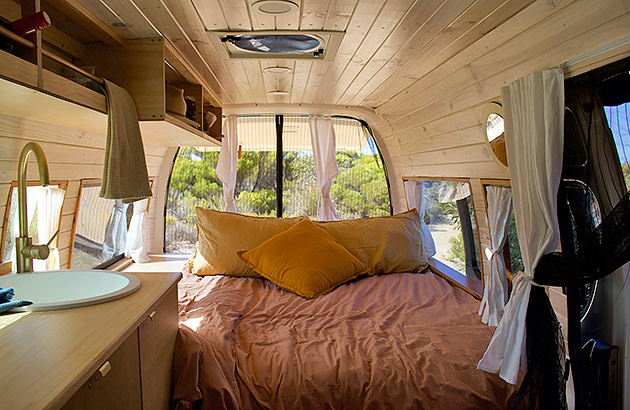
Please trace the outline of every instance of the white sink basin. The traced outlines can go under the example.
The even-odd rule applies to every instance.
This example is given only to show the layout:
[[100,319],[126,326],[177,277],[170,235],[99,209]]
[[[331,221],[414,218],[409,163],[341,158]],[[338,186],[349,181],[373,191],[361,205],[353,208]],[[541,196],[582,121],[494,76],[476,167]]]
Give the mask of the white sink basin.
[[21,309],[36,311],[64,309],[86,306],[102,303],[121,298],[133,293],[139,289],[141,285],[140,280],[132,274],[97,270],[61,270],[43,272],[14,274],[0,277],[0,288],[14,288],[15,292],[14,300],[26,300],[34,303]]

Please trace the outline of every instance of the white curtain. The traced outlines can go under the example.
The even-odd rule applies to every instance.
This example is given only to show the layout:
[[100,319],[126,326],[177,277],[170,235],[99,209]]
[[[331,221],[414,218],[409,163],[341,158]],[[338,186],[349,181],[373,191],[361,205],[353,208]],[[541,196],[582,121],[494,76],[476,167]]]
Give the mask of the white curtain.
[[408,210],[417,209],[420,217],[420,222],[423,235],[423,240],[428,257],[433,257],[436,253],[435,244],[430,231],[424,220],[425,208],[425,202],[423,194],[423,181],[409,180],[404,180],[404,186],[406,197]]
[[122,200],[117,199],[115,200],[111,200],[112,208],[106,229],[103,241],[102,256],[102,260],[107,260],[117,255],[123,254],[126,247],[127,229],[127,215],[126,215],[129,204],[125,204]]
[[492,373],[499,371],[500,377],[509,383],[516,384],[520,365],[526,370],[525,333],[525,321],[535,267],[542,255],[556,250],[560,242],[556,211],[558,187],[561,175],[563,150],[564,100],[563,75],[562,70],[557,69],[533,73],[502,88],[505,122],[505,139],[513,193],[515,217],[525,272],[517,274],[513,282],[513,290],[503,316],[483,357],[477,367]]
[[318,219],[322,221],[332,221],[337,220],[337,214],[330,196],[330,192],[333,180],[338,174],[338,168],[335,155],[336,149],[335,135],[331,118],[317,117],[310,117],[311,141],[312,141],[315,170],[320,191],[320,197],[318,203]]
[[127,234],[125,250],[125,257],[131,257],[135,263],[145,263],[151,261],[148,255],[148,242],[149,232],[148,209],[149,199],[147,198],[133,203],[133,213],[128,230]]
[[506,242],[512,205],[512,196],[510,187],[488,186],[486,190],[488,207],[488,219],[490,231],[492,249],[486,248],[486,256],[490,262],[490,272],[485,277],[483,298],[478,312],[482,317],[482,322],[491,326],[497,326],[503,314],[508,294],[508,288],[506,268],[503,253],[504,246]]
[[[33,192],[36,203],[38,242],[43,245],[48,242],[59,227],[61,211],[66,191],[55,186],[49,186],[47,187],[37,187]],[[52,245],[57,243],[57,237],[50,246],[50,253],[48,259],[44,260],[33,259],[33,266],[35,271],[50,270],[56,270],[60,269],[59,251],[57,247]]]
[[223,191],[225,202],[225,211],[236,213],[236,208],[234,198],[234,191],[236,183],[238,152],[238,142],[236,116],[228,116],[224,122],[223,129],[224,138],[223,139],[216,170],[217,176],[223,183]]
[[[13,270],[17,269],[16,255],[15,242],[15,238],[19,236],[18,194],[16,186],[12,190],[10,213],[9,217],[14,223],[8,224],[7,231],[7,240],[5,240],[5,244],[11,249],[10,258],[12,264]],[[37,202],[36,197],[36,191],[37,187],[27,187],[27,227],[29,227],[35,212]]]

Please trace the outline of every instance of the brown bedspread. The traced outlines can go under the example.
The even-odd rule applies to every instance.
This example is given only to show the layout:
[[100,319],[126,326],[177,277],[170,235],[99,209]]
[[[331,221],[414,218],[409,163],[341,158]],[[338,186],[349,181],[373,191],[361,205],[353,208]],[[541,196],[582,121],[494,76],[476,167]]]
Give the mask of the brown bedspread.
[[479,302],[432,273],[420,274],[404,273],[364,278],[341,286],[330,293],[309,301],[284,291],[262,278],[200,277],[186,274],[180,285],[180,332],[177,343],[174,371],[174,401],[179,409],[394,409],[504,409],[516,389],[494,375],[475,369],[495,329],[481,323],[477,311]]

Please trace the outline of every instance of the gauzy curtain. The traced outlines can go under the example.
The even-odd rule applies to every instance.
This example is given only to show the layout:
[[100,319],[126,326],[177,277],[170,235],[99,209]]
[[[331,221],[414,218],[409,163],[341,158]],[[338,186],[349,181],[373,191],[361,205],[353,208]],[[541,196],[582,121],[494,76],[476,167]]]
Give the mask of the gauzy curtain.
[[511,384],[516,384],[520,365],[526,368],[526,326],[525,322],[535,267],[542,255],[556,250],[560,242],[557,214],[557,194],[562,170],[564,117],[564,83],[562,70],[556,69],[533,73],[501,89],[504,107],[506,147],[513,193],[515,217],[525,272],[518,273],[513,282],[513,290],[503,316],[484,355],[478,364],[478,368],[493,373],[499,371],[500,377]]
[[114,202],[107,226],[103,243],[102,256],[103,260],[108,260],[114,256],[122,254],[126,248],[127,226],[127,209],[129,205],[125,203],[121,200],[117,198]]
[[149,199],[148,198],[133,202],[133,213],[128,230],[126,239],[125,256],[130,257],[137,263],[143,263],[150,262],[150,259],[148,255],[148,239],[149,235],[148,216],[148,210]]
[[435,244],[430,231],[424,220],[425,208],[425,202],[423,194],[423,181],[409,180],[405,180],[404,185],[408,209],[408,210],[417,209],[420,217],[420,222],[423,235],[424,243],[428,258],[429,257],[433,257],[436,253]]
[[505,262],[503,256],[503,249],[506,242],[512,205],[512,196],[510,187],[488,186],[486,190],[488,207],[488,219],[492,245],[492,249],[486,249],[487,256],[490,262],[490,273],[485,277],[483,298],[478,312],[482,317],[482,322],[491,326],[497,326],[503,314],[508,294],[508,286]]
[[217,165],[216,171],[217,177],[223,182],[223,191],[225,202],[225,211],[237,213],[234,198],[234,192],[236,183],[238,152],[238,140],[236,122],[236,116],[228,116],[224,123],[223,130],[224,135]]
[[[37,228],[39,243],[45,244],[49,241],[58,228],[61,211],[66,191],[55,186],[50,186],[46,187],[36,187],[33,193],[37,203]],[[45,260],[33,259],[33,266],[35,271],[50,270],[56,270],[60,269],[59,251],[57,247],[51,244],[49,257]],[[52,243],[56,245],[57,239]]]
[[315,170],[320,191],[320,197],[318,203],[318,219],[322,221],[332,221],[337,220],[337,214],[330,196],[330,192],[333,180],[338,174],[338,168],[335,155],[336,149],[335,135],[331,118],[317,117],[309,118]]

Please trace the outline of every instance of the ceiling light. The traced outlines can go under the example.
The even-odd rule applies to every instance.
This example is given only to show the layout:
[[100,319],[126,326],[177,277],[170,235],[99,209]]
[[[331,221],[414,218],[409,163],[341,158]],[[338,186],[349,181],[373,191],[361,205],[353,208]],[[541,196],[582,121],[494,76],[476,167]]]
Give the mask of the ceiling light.
[[272,15],[281,15],[290,13],[299,9],[298,4],[292,1],[288,0],[260,0],[253,3],[252,6],[253,9],[261,13]]
[[275,91],[268,91],[268,94],[274,96],[287,96],[291,94],[287,91],[277,90],[273,90]]
[[263,68],[263,72],[267,73],[278,74],[284,74],[289,73],[293,70],[289,67],[281,66],[274,66],[272,67],[267,67]]

